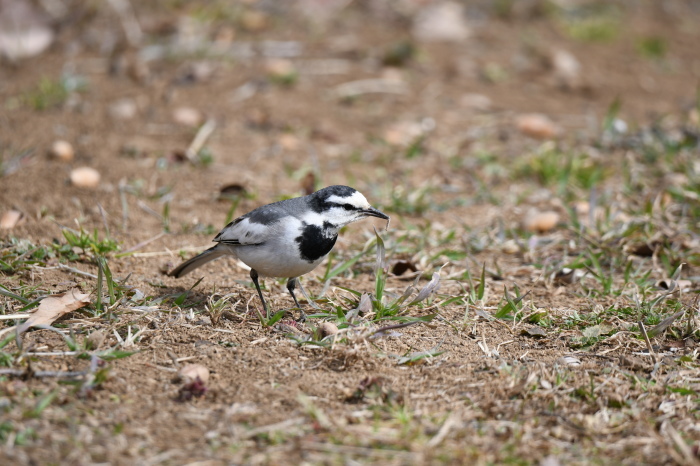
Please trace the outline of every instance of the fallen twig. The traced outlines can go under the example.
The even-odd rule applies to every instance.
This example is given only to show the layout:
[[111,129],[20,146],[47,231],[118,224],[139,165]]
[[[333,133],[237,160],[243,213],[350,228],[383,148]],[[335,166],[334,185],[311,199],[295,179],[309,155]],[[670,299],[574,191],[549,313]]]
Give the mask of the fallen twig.
[[[88,272],[83,271],[76,268],[71,267],[64,264],[59,263],[56,268],[68,271],[69,272],[84,276],[95,279],[99,278],[97,276]],[[45,267],[42,269],[50,269],[53,267]]]
[[192,142],[185,153],[188,159],[192,163],[196,163],[197,159],[197,155],[213,132],[216,127],[216,123],[214,119],[209,119],[200,127]]
[[167,233],[163,231],[151,238],[141,242],[130,248],[114,256],[118,258],[126,256],[159,239],[167,234]]

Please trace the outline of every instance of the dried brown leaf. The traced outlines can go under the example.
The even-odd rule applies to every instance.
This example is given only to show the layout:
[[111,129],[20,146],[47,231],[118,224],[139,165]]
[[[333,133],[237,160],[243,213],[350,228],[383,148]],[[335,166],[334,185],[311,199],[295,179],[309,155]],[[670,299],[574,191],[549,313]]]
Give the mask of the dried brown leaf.
[[521,334],[533,337],[537,337],[539,338],[546,337],[547,335],[546,331],[542,328],[537,326],[533,326],[522,330]]
[[223,186],[220,190],[219,195],[219,199],[229,199],[234,198],[240,196],[246,196],[247,192],[246,188],[242,185],[237,183],[234,183]]
[[317,182],[315,174],[310,170],[302,179],[300,183],[301,188],[305,195],[312,194],[316,189],[316,184]]
[[81,293],[78,289],[74,289],[67,292],[50,296],[43,299],[37,309],[25,323],[20,326],[19,333],[25,332],[28,328],[41,325],[50,325],[58,319],[68,313],[81,308],[91,303],[88,294]]
[[346,314],[346,318],[350,323],[359,316],[369,313],[372,309],[372,302],[369,294],[363,293],[360,298],[357,308],[350,311]]
[[575,269],[566,268],[562,268],[555,273],[553,281],[555,285],[565,285],[574,283],[576,280],[576,276]]

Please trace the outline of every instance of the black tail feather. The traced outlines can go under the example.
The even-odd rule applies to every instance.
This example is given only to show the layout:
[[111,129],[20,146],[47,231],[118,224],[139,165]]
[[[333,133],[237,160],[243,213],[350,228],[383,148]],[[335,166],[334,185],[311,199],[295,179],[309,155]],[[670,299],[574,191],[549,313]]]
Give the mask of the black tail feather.
[[231,254],[231,250],[220,245],[217,245],[186,261],[168,273],[169,276],[179,278],[199,267],[224,255]]

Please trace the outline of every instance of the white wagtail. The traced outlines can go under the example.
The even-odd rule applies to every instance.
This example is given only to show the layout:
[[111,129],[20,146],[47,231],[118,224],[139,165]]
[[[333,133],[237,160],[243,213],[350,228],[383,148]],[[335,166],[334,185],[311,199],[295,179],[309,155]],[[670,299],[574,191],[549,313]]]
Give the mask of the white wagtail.
[[218,244],[175,268],[168,274],[178,278],[215,259],[225,255],[235,256],[251,268],[250,275],[267,314],[268,309],[258,282],[259,276],[288,278],[287,288],[301,314],[300,320],[304,319],[305,315],[299,304],[294,292],[298,277],[311,271],[319,265],[332,249],[337,239],[339,228],[369,216],[381,218],[389,221],[389,217],[371,206],[361,193],[348,186],[337,185],[324,188],[307,196],[280,201],[259,207],[229,223],[214,239]]

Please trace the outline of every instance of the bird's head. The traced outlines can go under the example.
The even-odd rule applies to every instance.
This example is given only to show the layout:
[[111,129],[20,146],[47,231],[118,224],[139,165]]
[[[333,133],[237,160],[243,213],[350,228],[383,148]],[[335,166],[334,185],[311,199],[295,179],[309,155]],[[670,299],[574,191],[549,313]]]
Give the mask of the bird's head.
[[310,204],[315,213],[322,215],[326,221],[339,228],[355,221],[368,217],[377,217],[389,221],[389,216],[371,206],[367,200],[359,191],[347,186],[336,185],[324,188],[310,195]]

